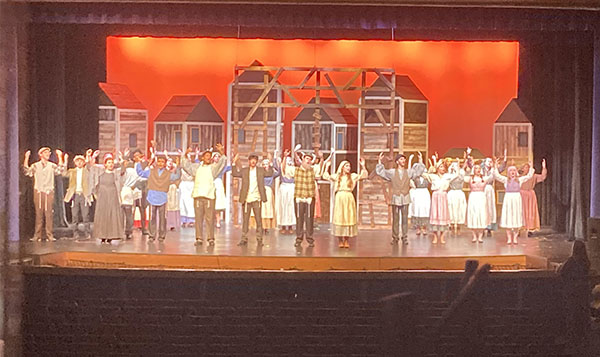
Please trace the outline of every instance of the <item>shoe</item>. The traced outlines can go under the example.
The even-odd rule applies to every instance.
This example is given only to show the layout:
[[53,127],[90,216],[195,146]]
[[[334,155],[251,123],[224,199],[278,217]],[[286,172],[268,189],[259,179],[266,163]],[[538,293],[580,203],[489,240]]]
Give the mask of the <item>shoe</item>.
[[151,236],[149,236],[147,240],[147,241],[149,244],[154,242],[155,238]]
[[402,241],[403,245],[408,245],[409,244],[407,238],[403,238]]
[[51,235],[47,237],[47,241],[56,241],[56,238],[52,235]]
[[149,232],[146,230],[142,230],[142,236],[149,236]]
[[242,240],[238,242],[237,246],[243,246],[247,245],[247,241],[246,240]]
[[29,240],[33,242],[37,241],[41,241],[42,239],[39,237],[33,236],[35,237],[30,238]]
[[287,234],[291,234],[290,235],[294,234],[294,233],[293,229],[289,229],[287,232]]
[[301,247],[302,241],[296,241],[294,245],[296,247]]
[[389,243],[392,245],[397,245],[398,243],[398,239],[391,239],[393,240]]
[[311,248],[315,246],[314,241],[310,241],[312,242],[309,242],[308,247],[312,247]]
[[160,242],[164,242],[165,241],[165,237],[159,237],[158,240]]
[[264,234],[268,234],[269,232],[269,230],[267,229],[265,229],[263,230]]
[[492,235],[492,234],[491,230],[487,230],[486,233],[487,237],[491,237]]
[[287,231],[286,230],[282,228],[283,229],[280,229],[279,233],[282,234],[287,234]]
[[261,239],[257,239],[257,246],[263,246],[264,244],[263,245],[263,240]]
[[533,236],[533,232],[529,231],[528,230],[527,235],[528,237],[532,237]]
[[478,241],[479,243],[483,243],[483,239],[481,238],[479,238]]
[[213,238],[212,240],[208,240],[208,245],[210,246],[214,246],[215,244],[215,242]]
[[201,246],[203,244],[203,240],[201,239],[196,239],[194,244],[197,246]]
[[131,240],[132,239],[132,235],[130,234],[126,234],[125,240],[126,239],[127,240]]

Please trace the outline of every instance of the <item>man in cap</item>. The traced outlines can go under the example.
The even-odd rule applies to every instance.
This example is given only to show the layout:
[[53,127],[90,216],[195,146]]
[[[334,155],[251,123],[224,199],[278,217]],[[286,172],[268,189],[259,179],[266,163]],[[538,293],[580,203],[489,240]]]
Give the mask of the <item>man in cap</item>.
[[43,147],[38,150],[39,161],[29,165],[29,159],[31,154],[30,150],[26,151],[23,165],[25,176],[33,177],[34,181],[35,227],[35,232],[32,241],[38,241],[42,240],[42,227],[45,219],[45,228],[47,240],[54,241],[53,230],[53,213],[54,193],[55,175],[61,175],[65,168],[64,165],[62,151],[58,149],[55,151],[59,161],[59,164],[49,161],[51,150],[49,147]]
[[[410,181],[413,174],[412,168],[406,169],[406,156],[398,153],[395,157],[396,168],[389,169],[385,169],[382,161],[384,154],[382,151],[379,156],[375,171],[381,177],[386,181],[390,181],[392,197],[390,204],[392,207],[392,245],[398,244],[401,237],[403,244],[408,244],[407,236],[408,234],[408,208],[411,201],[409,193],[410,189]],[[402,232],[399,231],[399,221],[401,215]]]
[[[64,171],[63,176],[69,177],[69,184],[64,198],[64,202],[71,203],[71,209],[72,223],[74,226],[74,237],[78,237],[78,223],[82,222],[84,226],[84,230],[85,238],[88,239],[90,235],[89,224],[89,210],[92,200],[88,171],[86,167],[86,161],[84,155],[77,155],[72,159],[76,167]],[[64,154],[66,166],[68,154]]]
[[[269,177],[273,175],[273,171],[272,166],[266,169],[262,167],[257,167],[258,158],[258,154],[253,153],[248,156],[248,167],[240,167],[238,154],[236,154],[233,160],[232,176],[237,177],[242,179],[241,187],[239,197],[239,201],[242,205],[243,209],[243,217],[242,234],[241,239],[238,245],[241,246],[247,245],[248,240],[247,236],[249,229],[249,221],[252,210],[256,221],[256,238],[258,246],[262,245],[263,226],[262,225],[261,208],[262,203],[267,201],[267,197],[264,182],[264,177]],[[269,160],[273,158],[269,155]]]
[[216,198],[214,180],[224,168],[227,161],[224,151],[223,145],[219,143],[214,147],[222,155],[217,162],[213,162],[212,157],[212,150],[207,150],[202,154],[200,163],[192,163],[188,156],[192,149],[188,148],[182,157],[182,169],[194,178],[194,188],[192,194],[194,200],[195,222],[196,245],[202,245],[204,237],[204,229],[203,225],[205,220],[207,227],[207,239],[210,246],[214,245],[214,222],[215,216],[214,211]]

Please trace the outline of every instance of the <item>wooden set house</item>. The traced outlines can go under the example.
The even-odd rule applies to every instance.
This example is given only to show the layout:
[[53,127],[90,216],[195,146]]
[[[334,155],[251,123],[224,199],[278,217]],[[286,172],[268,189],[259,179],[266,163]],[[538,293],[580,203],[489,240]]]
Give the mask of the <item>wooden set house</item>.
[[533,160],[533,126],[521,109],[517,103],[516,99],[512,99],[506,106],[496,121],[493,126],[493,155],[496,157],[502,157],[506,148],[508,163],[510,164],[521,165]]
[[147,147],[148,119],[148,111],[133,93],[126,85],[113,83],[108,83],[100,82],[99,87],[99,142],[98,147],[102,155],[108,152],[139,148],[145,151]]
[[160,151],[167,150],[169,154],[176,155],[179,150],[185,151],[189,147],[204,150],[213,147],[218,143],[223,143],[224,133],[224,122],[222,117],[218,113],[208,98],[204,95],[174,95],[168,102],[154,121],[154,137],[156,144],[156,149]]
[[359,225],[364,228],[390,227],[392,214],[389,205],[391,198],[389,184],[374,173],[380,152],[385,152],[384,165],[388,168],[394,167],[393,157],[400,152],[406,155],[415,154],[415,161],[418,152],[422,153],[424,157],[428,157],[428,99],[407,75],[395,75],[393,82],[391,76],[379,77],[367,91],[364,100],[366,104],[382,104],[390,102],[390,94],[386,87],[386,83],[394,83],[393,101],[394,105],[392,116],[393,124],[388,115],[379,110],[365,109],[365,113],[359,113],[359,118],[364,118],[359,124],[359,148],[360,156],[364,158],[370,173],[369,179],[361,182],[359,186],[358,205]]
[[[353,170],[357,170],[358,159],[357,155],[358,143],[358,125],[356,116],[347,108],[335,108],[325,107],[320,109],[320,135],[321,151],[325,159],[331,154],[331,150],[334,150],[331,167],[336,170],[340,162],[347,160],[351,163]],[[302,153],[313,154],[313,128],[315,120],[314,115],[315,109],[309,108],[303,108],[293,120],[292,129],[292,148],[300,143]],[[319,181],[321,206],[325,208],[329,206],[329,210],[323,209],[321,220],[329,223],[333,208],[333,186],[327,181]],[[320,97],[320,103],[338,103],[337,98]],[[308,103],[315,103],[314,97]]]

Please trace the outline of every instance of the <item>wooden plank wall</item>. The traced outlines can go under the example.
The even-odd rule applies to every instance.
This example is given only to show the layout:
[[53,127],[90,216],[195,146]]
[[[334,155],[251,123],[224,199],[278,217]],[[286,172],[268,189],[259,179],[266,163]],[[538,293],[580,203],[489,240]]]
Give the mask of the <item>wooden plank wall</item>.
[[111,152],[115,149],[116,143],[116,122],[99,122],[99,141],[100,159],[106,153]]
[[120,139],[120,150],[123,151],[127,148],[133,149],[129,147],[129,134],[133,133],[137,134],[137,144],[136,148],[139,148],[145,151],[146,147],[145,146],[147,134],[146,127],[146,122],[145,122],[133,123],[120,123],[119,135]]
[[511,164],[521,165],[528,162],[529,154],[529,146],[520,147],[518,144],[518,137],[520,132],[528,133],[529,129],[529,124],[516,124],[512,125],[494,125],[494,156],[502,158],[504,149],[507,148],[508,163]]

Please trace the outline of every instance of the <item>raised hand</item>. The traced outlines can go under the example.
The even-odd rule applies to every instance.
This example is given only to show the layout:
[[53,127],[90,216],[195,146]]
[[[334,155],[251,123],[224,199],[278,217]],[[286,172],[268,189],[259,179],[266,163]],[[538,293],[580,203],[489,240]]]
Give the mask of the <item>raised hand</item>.
[[99,156],[100,152],[99,150],[95,150],[92,155],[92,159],[94,159],[94,160]]
[[384,157],[384,154],[385,153],[381,152],[378,157],[378,161],[381,165],[382,161],[383,157]]
[[27,150],[25,153],[25,158],[29,159],[29,158],[31,155],[31,150]]
[[291,154],[289,149],[285,149],[283,155],[284,153],[284,157],[287,157],[291,155]]
[[216,150],[221,154],[223,154],[224,150],[224,148],[222,144],[221,143],[217,143],[215,146]]
[[65,153],[64,156],[64,163],[68,163],[68,159],[69,157],[68,153]]
[[233,158],[232,161],[233,163],[237,163],[239,160],[239,155],[240,154],[236,153]]
[[503,158],[506,162],[507,158],[507,149],[505,148],[503,152]]
[[270,162],[272,162],[273,158],[273,155],[271,153],[267,153],[267,160]]
[[60,158],[58,159],[62,158],[63,154],[61,150],[60,149],[56,149],[55,152],[57,156],[57,158]]
[[87,149],[85,154],[87,155],[85,156],[89,156],[91,157],[93,153],[93,151],[90,147],[90,149]]
[[470,147],[467,147],[466,150],[467,156],[469,156],[471,154],[472,150]]
[[359,162],[362,168],[363,167],[364,169],[365,165],[365,159],[361,157],[359,160]]
[[546,169],[547,165],[546,167],[546,159],[542,159],[542,168],[545,169]]
[[292,151],[296,152],[300,150],[301,148],[301,144],[297,144],[294,148],[294,150]]

